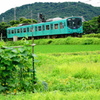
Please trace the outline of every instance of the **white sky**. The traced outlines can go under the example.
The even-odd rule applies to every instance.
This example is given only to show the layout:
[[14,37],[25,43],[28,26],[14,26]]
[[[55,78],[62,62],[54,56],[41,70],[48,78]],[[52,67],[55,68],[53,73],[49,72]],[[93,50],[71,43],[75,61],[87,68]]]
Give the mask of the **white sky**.
[[90,4],[94,6],[99,6],[100,8],[100,0],[52,0],[54,1],[50,0],[0,0],[1,1],[0,4],[0,14],[3,13],[12,8],[18,7],[26,4],[30,4],[36,2],[78,2],[78,1]]

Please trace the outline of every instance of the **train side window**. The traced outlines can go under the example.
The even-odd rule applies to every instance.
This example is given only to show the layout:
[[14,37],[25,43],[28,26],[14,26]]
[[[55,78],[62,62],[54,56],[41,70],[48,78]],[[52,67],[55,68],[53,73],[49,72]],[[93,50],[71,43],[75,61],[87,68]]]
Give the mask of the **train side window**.
[[41,26],[38,26],[38,31],[41,31]]
[[12,34],[11,30],[9,30],[9,34]]
[[17,29],[17,33],[20,33],[20,29]]
[[14,30],[11,30],[11,33],[14,34]]
[[58,29],[58,24],[54,24],[54,29]]
[[30,27],[30,32],[33,32],[34,30],[34,28],[32,27]]
[[37,31],[37,26],[35,26],[35,31]]
[[49,25],[46,25],[46,30],[49,30]]
[[8,30],[8,34],[11,34],[11,30]]
[[60,24],[60,29],[64,28],[64,26],[62,22]]
[[26,32],[26,28],[24,28],[24,32]]

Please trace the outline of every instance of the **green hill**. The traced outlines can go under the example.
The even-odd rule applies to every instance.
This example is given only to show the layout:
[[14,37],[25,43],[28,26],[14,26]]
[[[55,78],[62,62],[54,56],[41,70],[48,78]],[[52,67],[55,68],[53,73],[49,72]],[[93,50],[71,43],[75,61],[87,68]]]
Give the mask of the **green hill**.
[[[16,19],[19,19],[21,17],[25,17],[30,19],[30,18],[34,19],[38,19],[37,18],[38,13],[43,13],[46,17],[46,19],[55,17],[59,17],[74,16],[82,16],[86,19],[84,20],[89,20],[96,16],[100,15],[100,7],[95,7],[88,4],[87,4],[80,2],[71,2],[55,3],[45,3],[39,2],[37,3],[38,2],[31,4],[23,5],[19,7],[16,7]],[[10,9],[4,13],[3,12],[0,16],[0,23],[4,17],[5,22],[7,22],[11,20],[14,20],[14,8],[13,8],[11,9]]]

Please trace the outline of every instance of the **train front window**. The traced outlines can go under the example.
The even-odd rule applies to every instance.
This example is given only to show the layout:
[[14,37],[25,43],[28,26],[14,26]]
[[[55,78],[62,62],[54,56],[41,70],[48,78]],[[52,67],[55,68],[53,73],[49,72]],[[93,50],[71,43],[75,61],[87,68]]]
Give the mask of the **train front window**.
[[79,18],[70,18],[68,19],[67,20],[67,26],[72,29],[75,29],[79,28],[82,24],[82,20]]

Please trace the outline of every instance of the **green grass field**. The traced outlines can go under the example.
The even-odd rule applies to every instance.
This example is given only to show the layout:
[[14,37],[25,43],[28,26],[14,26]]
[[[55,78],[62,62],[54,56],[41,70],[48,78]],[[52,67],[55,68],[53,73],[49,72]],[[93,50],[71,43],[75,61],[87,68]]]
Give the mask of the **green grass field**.
[[36,56],[38,57],[35,57],[36,62],[35,63],[36,72],[36,76],[38,80],[36,85],[35,86],[35,93],[31,93],[25,92],[27,93],[21,92],[17,92],[17,94],[15,95],[11,94],[5,95],[1,94],[0,96],[0,100],[99,100],[100,98],[100,45],[36,45],[34,48]]
[[48,53],[46,54],[51,53],[62,53],[75,52],[79,52],[83,51],[87,52],[88,51],[100,51],[100,45],[36,45],[34,48],[36,54],[41,53]]

